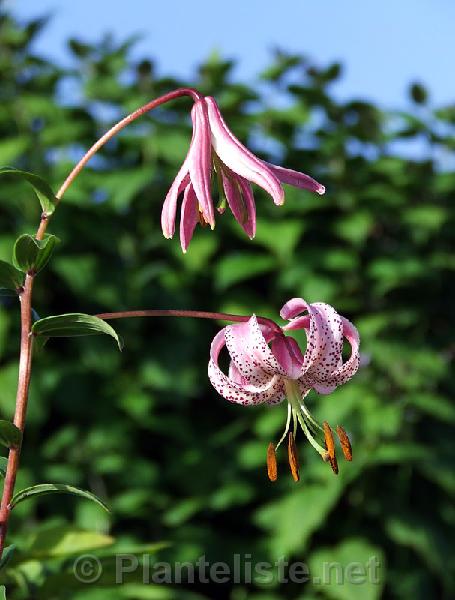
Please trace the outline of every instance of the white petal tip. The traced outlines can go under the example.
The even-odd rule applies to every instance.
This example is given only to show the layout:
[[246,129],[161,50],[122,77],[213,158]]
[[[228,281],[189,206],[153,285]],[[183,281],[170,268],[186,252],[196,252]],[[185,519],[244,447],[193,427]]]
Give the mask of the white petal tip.
[[215,223],[211,223],[213,224],[210,224],[210,227],[212,231],[215,229]]
[[326,189],[325,186],[322,185],[321,184],[317,190],[317,192],[320,196],[321,195],[325,194]]

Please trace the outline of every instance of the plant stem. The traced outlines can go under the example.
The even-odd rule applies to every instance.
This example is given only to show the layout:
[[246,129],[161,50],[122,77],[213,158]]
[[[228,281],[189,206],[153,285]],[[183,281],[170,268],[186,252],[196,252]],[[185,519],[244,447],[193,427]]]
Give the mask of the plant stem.
[[[247,322],[252,316],[238,315],[226,313],[202,311],[190,310],[179,310],[171,309],[143,310],[125,311],[106,313],[101,313],[94,316],[104,320],[109,320],[136,317],[173,317],[196,318],[218,320],[237,322]],[[271,327],[273,330],[281,332],[281,328],[273,321],[264,317],[257,317],[258,322]]]
[[[27,275],[23,291],[20,296],[21,314],[21,335],[18,382],[14,420],[15,425],[23,434],[25,427],[25,421],[31,372],[32,350],[33,338],[31,334],[32,319],[31,310],[31,304],[33,284],[34,279],[33,275]],[[0,559],[4,549],[10,511],[10,503],[13,496],[21,449],[21,446],[11,448],[9,452],[6,472],[2,497],[0,507]]]
[[[23,433],[25,425],[29,386],[31,377],[32,353],[33,338],[31,334],[32,318],[32,294],[34,278],[33,274],[27,274],[24,288],[20,295],[21,311],[21,335],[18,382],[14,420],[16,426]],[[171,100],[184,96],[190,96],[195,102],[202,97],[200,93],[191,88],[181,88],[162,96],[144,105],[121,120],[100,138],[86,153],[73,169],[56,194],[57,206],[66,191],[83,168],[99,149],[127,125],[142,115]],[[9,453],[3,491],[0,506],[0,560],[3,554],[10,512],[10,503],[14,493],[14,489],[19,463],[21,446],[15,448],[11,448]],[[43,214],[35,236],[39,240],[43,239],[51,215]]]

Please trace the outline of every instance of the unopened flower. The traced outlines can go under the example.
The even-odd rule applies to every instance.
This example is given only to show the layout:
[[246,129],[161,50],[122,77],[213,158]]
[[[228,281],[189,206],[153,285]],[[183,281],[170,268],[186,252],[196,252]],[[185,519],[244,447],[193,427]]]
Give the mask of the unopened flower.
[[256,227],[256,212],[251,183],[255,183],[269,193],[277,206],[284,203],[283,183],[322,194],[326,189],[311,177],[299,172],[270,164],[260,159],[243,146],[226,125],[215,101],[212,97],[202,97],[195,102],[191,114],[193,125],[193,134],[188,153],[164,201],[161,220],[163,232],[166,238],[170,238],[174,235],[178,198],[183,193],[180,223],[180,234],[182,249],[186,251],[197,223],[210,225],[213,229],[215,225],[215,209],[211,193],[212,183],[212,175],[217,174],[219,195],[223,198],[218,208],[219,213],[225,210],[225,199],[234,216],[250,238],[254,238]]
[[[333,434],[328,423],[319,424],[310,412],[304,400],[312,388],[323,395],[332,392],[336,387],[345,383],[355,374],[359,366],[359,335],[354,325],[336,312],[334,308],[324,303],[309,304],[299,297],[285,303],[280,313],[281,317],[289,321],[282,329],[272,321],[261,320],[260,324],[254,315],[247,321],[227,326],[216,335],[212,343],[208,373],[211,383],[220,394],[229,401],[245,405],[254,405],[262,403],[277,404],[286,399],[288,404],[288,413],[284,433],[276,446],[269,446],[267,454],[268,470],[272,480],[276,480],[276,463],[275,452],[288,435],[288,455],[293,478],[298,481],[298,462],[295,443],[298,424],[310,443],[325,461],[329,462],[334,472],[338,472]],[[337,432],[345,459],[352,460],[352,451],[348,436],[342,427],[338,426]],[[285,334],[289,331],[301,329],[306,332],[307,344],[304,354],[295,339]],[[218,367],[219,354],[225,345],[231,358],[228,376]],[[351,355],[343,362],[342,354],[344,338],[351,345]]]

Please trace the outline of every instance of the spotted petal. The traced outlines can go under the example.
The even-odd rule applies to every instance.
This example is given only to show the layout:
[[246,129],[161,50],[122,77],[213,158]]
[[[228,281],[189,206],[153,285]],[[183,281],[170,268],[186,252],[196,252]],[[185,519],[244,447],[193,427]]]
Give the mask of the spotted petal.
[[225,343],[225,328],[216,335],[211,345],[210,360],[208,368],[208,373],[210,381],[215,388],[223,397],[229,401],[245,405],[249,405],[260,404],[266,402],[278,402],[284,400],[284,387],[281,378],[277,376],[270,376],[264,385],[260,386],[238,383],[238,375],[234,378],[229,377],[222,372],[218,365],[219,354]]
[[351,347],[351,354],[348,360],[337,369],[332,375],[332,379],[335,381],[337,386],[345,383],[350,380],[357,371],[360,363],[359,346],[359,335],[356,327],[347,319],[341,316],[343,327],[343,332],[344,336],[348,341]]
[[[307,345],[301,369],[300,376],[302,376],[311,369],[321,354],[322,350],[323,341],[321,337],[322,325],[321,316],[318,310],[313,305],[308,303],[302,298],[293,298],[286,303],[282,308],[280,312],[280,316],[285,319],[290,319],[289,323],[283,327],[283,331],[305,329],[307,334]],[[307,315],[302,315],[303,312],[307,312]]]
[[310,306],[318,311],[320,318],[318,322],[320,347],[318,355],[313,364],[308,371],[311,376],[322,383],[329,380],[333,372],[339,368],[342,361],[343,333],[343,326],[341,318],[332,306],[324,303],[314,303]]

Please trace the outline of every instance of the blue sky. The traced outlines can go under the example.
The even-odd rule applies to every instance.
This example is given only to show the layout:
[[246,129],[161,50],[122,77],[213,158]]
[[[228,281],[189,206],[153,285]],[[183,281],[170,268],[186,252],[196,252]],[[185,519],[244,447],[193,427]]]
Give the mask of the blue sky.
[[196,65],[216,49],[224,56],[238,59],[237,76],[250,80],[269,62],[272,48],[277,47],[310,55],[321,64],[334,60],[342,60],[345,66],[343,79],[334,89],[339,97],[357,96],[376,100],[389,107],[403,107],[407,102],[406,88],[409,81],[418,79],[430,87],[432,104],[454,102],[453,66],[455,57],[455,2],[451,0],[133,0],[6,0],[5,4],[19,17],[27,18],[47,13],[55,14],[45,34],[36,45],[37,49],[61,62],[69,60],[64,41],[69,35],[95,42],[105,32],[113,32],[119,40],[138,32],[144,35],[135,52],[136,56],[156,58],[160,72],[190,76]]

